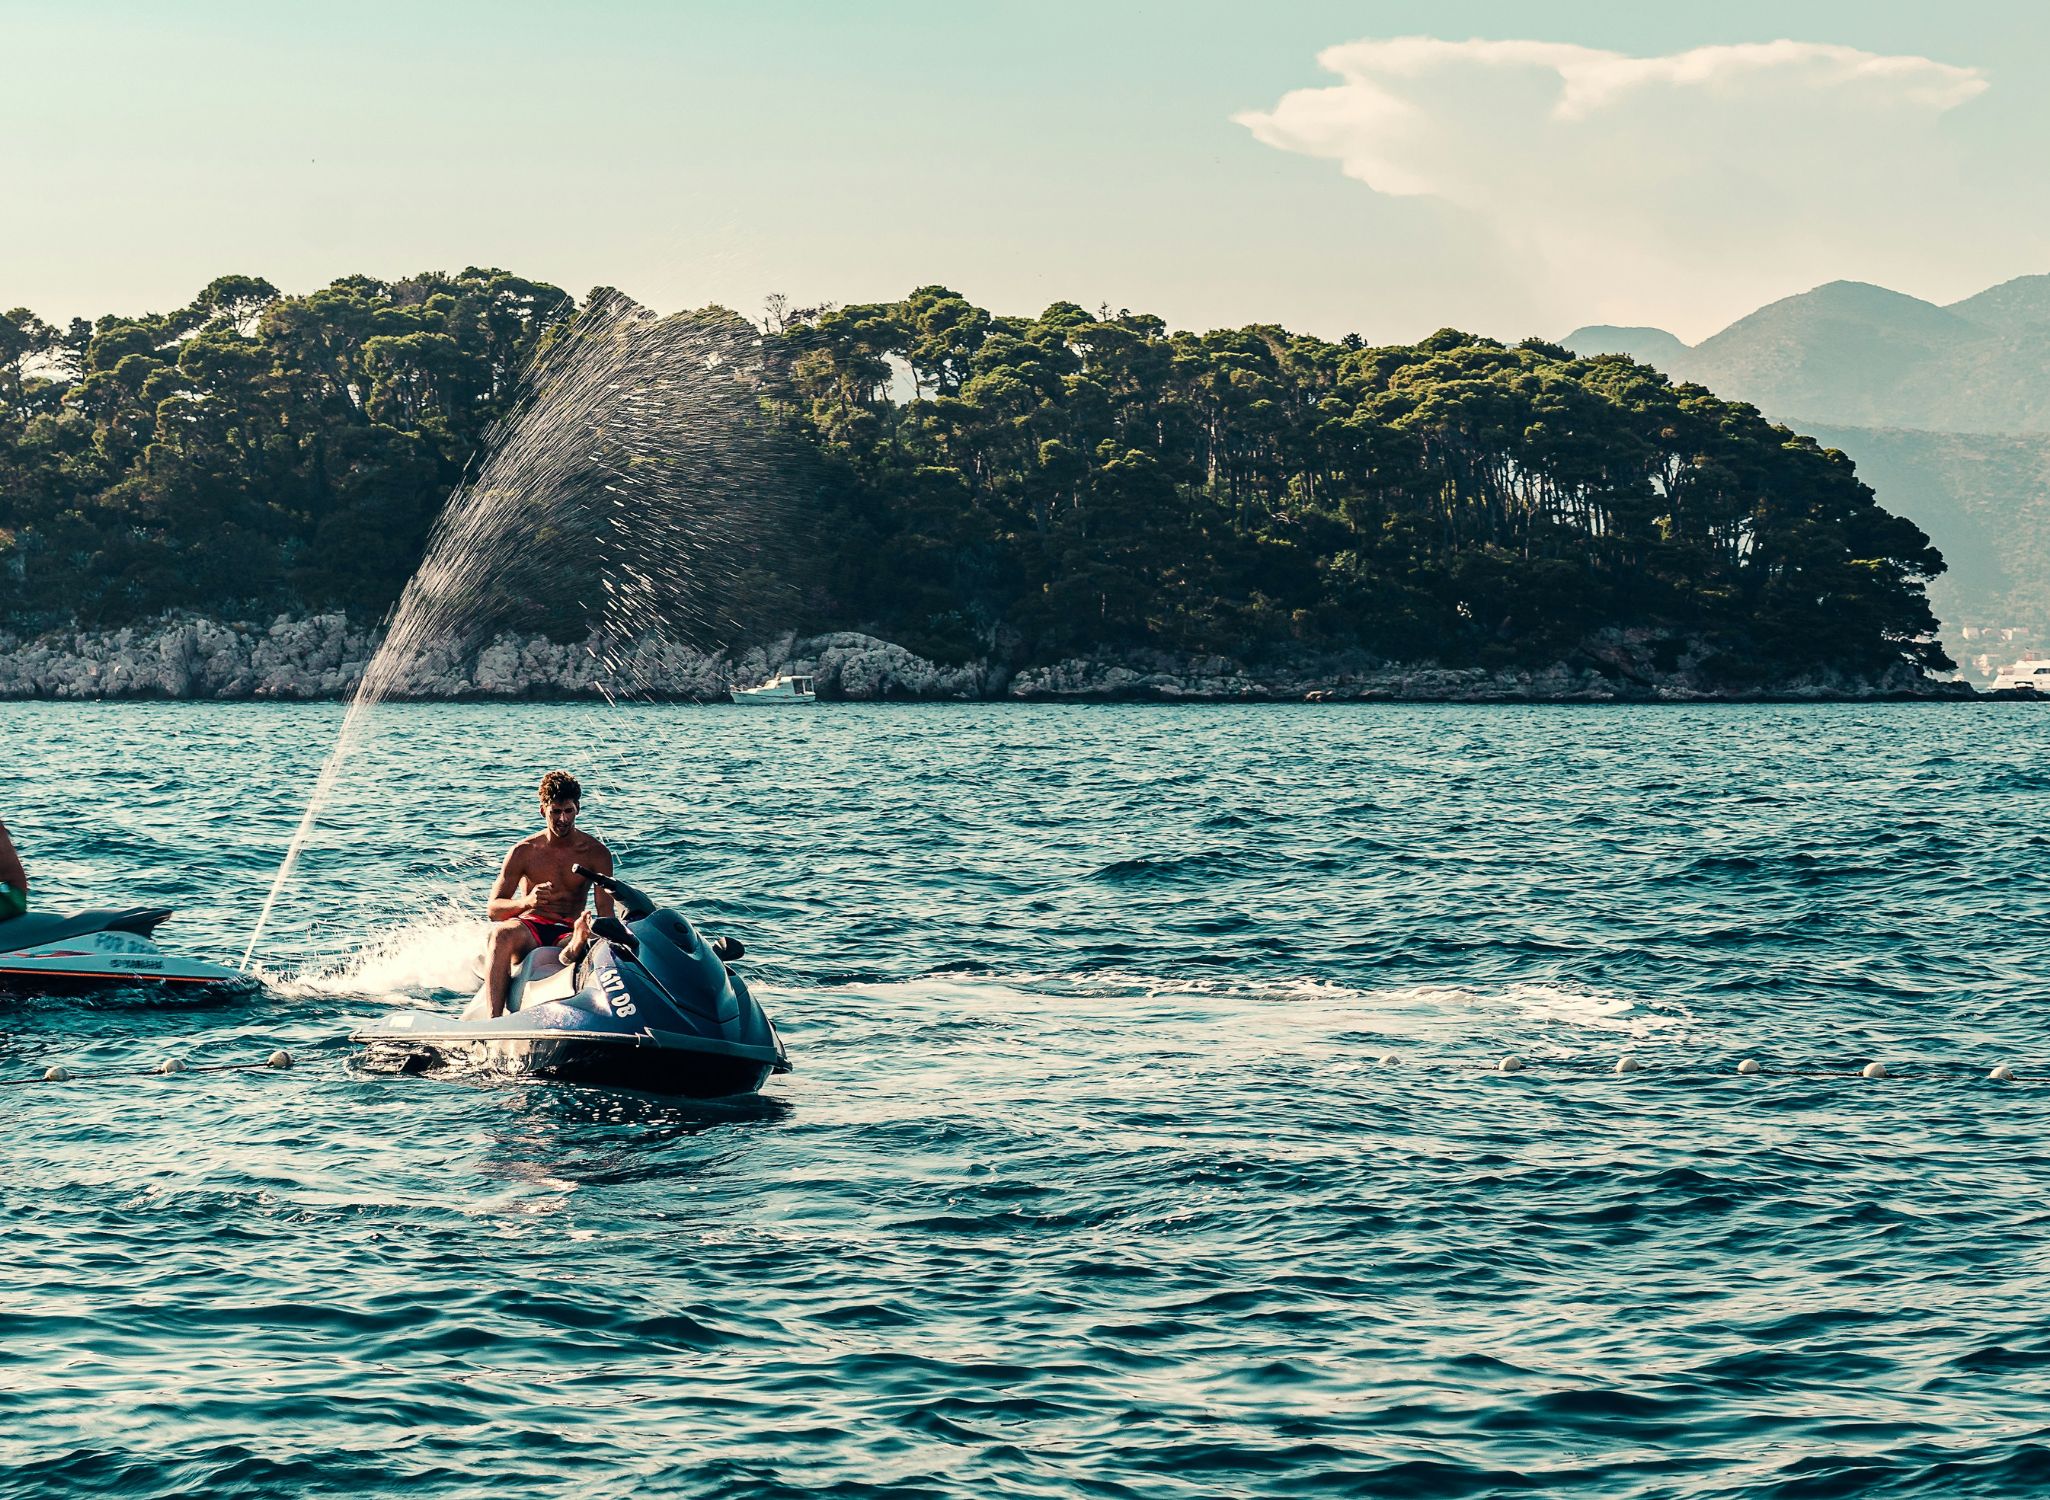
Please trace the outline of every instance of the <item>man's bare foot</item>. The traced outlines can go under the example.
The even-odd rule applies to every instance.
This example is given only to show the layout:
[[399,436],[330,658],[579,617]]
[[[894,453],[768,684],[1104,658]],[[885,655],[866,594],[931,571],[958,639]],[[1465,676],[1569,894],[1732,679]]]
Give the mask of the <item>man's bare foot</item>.
[[560,957],[566,965],[580,961],[588,951],[592,936],[592,914],[587,911],[580,913],[573,925],[570,937],[560,948]]

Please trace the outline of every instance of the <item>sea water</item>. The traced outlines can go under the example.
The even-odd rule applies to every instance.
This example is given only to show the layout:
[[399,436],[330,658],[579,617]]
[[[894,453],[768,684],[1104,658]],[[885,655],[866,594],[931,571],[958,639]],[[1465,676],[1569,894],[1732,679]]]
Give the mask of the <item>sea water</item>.
[[[2050,886],[2050,712],[2008,705],[1706,708],[825,706],[770,715],[685,707],[389,707],[342,779],[258,954],[266,988],[245,997],[0,998],[0,1495],[1778,1496],[2031,1494],[2050,1482]],[[535,781],[557,765],[584,778],[584,818],[633,881],[736,937],[797,1066],[752,1106],[363,1070],[344,1034],[395,1005],[460,1003],[486,891],[506,847],[536,826]],[[167,947],[232,960],[340,719],[338,706],[0,705],[0,810],[32,868],[38,906],[168,903]],[[58,1063],[80,1074],[257,1061],[281,1046],[295,1068],[19,1084]]]

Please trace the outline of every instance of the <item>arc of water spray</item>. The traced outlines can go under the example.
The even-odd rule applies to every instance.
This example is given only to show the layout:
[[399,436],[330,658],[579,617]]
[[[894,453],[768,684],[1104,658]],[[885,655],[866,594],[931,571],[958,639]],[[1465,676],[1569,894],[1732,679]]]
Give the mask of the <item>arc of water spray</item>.
[[250,969],[257,943],[266,927],[278,897],[288,883],[322,809],[331,795],[340,770],[353,744],[362,715],[370,703],[360,688],[347,709],[335,744],[323,765],[302,816],[262,905],[239,965],[244,973]]
[[700,644],[732,627],[732,611],[721,595],[782,531],[779,512],[791,499],[789,452],[762,419],[759,400],[763,344],[742,321],[694,315],[660,318],[615,292],[598,293],[529,368],[518,404],[487,438],[485,459],[450,496],[364,674],[251,931],[240,965],[245,972],[374,706],[403,687],[424,650],[459,646],[488,622],[492,607],[533,603],[561,586],[562,570],[549,564],[580,539],[598,554],[602,587],[583,602],[600,691],[612,701],[618,676],[629,693],[643,687],[638,652],[653,640]]

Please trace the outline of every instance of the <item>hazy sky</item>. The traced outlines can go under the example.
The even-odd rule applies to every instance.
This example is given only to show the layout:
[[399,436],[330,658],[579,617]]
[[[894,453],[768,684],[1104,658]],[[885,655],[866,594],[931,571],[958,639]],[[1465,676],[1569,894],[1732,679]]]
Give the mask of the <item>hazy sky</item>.
[[662,308],[719,301],[753,314],[772,290],[802,302],[876,300],[939,281],[1002,311],[1034,312],[1055,299],[1153,310],[1180,327],[1270,321],[1320,333],[1402,339],[1448,323],[1513,338],[1592,322],[1653,323],[1695,340],[1762,302],[1841,276],[1945,301],[2050,265],[2050,6],[1965,0],[1728,1],[1712,8],[1607,0],[1260,0],[1042,0],[461,3],[0,0],[0,307],[24,303],[50,318],[177,307],[215,274],[247,271],[299,291],[336,277],[495,264],[581,292],[608,282]]

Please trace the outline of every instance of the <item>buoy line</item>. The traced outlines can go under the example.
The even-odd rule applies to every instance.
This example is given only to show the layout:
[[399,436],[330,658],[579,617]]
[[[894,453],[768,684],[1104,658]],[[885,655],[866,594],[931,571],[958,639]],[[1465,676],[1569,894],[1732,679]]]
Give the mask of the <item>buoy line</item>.
[[0,1086],[162,1076],[185,1072],[198,1073],[280,1070],[292,1068],[295,1060],[288,1051],[279,1048],[261,1062],[189,1065],[177,1057],[169,1057],[149,1068],[73,1072],[61,1064],[51,1064],[41,1075],[0,1080]]

